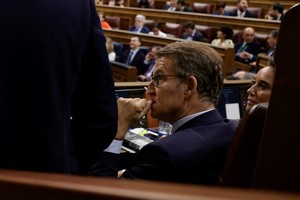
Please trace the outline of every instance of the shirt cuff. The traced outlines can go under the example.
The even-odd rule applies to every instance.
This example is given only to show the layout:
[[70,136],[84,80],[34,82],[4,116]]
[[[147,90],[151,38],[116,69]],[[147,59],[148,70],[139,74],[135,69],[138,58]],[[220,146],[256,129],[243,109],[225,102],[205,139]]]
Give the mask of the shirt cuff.
[[121,148],[123,141],[124,140],[113,140],[110,145],[110,146],[105,149],[104,151],[107,152],[116,154],[120,154]]

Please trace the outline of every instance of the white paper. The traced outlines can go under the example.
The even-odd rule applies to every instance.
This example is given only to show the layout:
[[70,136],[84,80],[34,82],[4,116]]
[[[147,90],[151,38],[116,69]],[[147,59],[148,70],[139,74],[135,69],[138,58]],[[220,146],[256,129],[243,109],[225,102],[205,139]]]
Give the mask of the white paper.
[[227,119],[240,119],[240,115],[239,104],[237,103],[233,103],[229,104],[225,104],[226,114]]

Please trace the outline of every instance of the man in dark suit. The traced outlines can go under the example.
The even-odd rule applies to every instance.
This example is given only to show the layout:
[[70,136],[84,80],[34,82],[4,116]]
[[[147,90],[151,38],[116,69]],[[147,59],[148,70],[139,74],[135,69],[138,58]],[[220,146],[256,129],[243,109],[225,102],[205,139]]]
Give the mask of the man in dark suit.
[[248,2],[249,4],[248,0],[237,0],[237,9],[233,12],[228,14],[231,16],[244,17],[250,18],[254,18],[255,17],[248,9],[247,11],[248,7]]
[[246,27],[243,31],[243,42],[236,44],[235,49],[235,60],[241,62],[251,65],[251,63],[255,62],[258,54],[262,52],[262,49],[260,43],[255,40],[255,30],[251,27]]
[[115,135],[117,128],[117,107],[112,73],[105,46],[105,40],[95,8],[94,1],[68,0],[35,1],[34,3],[23,3],[7,0],[1,0],[0,41],[0,78],[1,82],[0,91],[0,168],[66,173],[86,173],[94,163],[97,158],[99,149],[105,149],[111,142]]
[[185,4],[185,0],[177,0],[176,9],[176,11],[190,12],[194,12],[192,11],[194,10]]
[[144,15],[142,15],[138,14],[137,16],[136,14],[135,20],[135,24],[131,26],[130,26],[128,30],[132,32],[143,33],[144,33],[148,34],[150,31],[148,27],[144,26],[144,22],[146,19]]
[[129,126],[133,124],[147,112],[151,107],[151,116],[160,120],[171,123],[173,126],[171,135],[162,138],[148,144],[140,150],[121,176],[125,178],[143,179],[208,184],[217,184],[219,173],[222,168],[226,151],[236,126],[231,120],[223,119],[216,108],[216,106],[223,83],[222,70],[222,57],[214,50],[209,46],[196,42],[186,41],[172,43],[161,49],[157,53],[157,58],[152,80],[148,86],[147,93],[151,100],[141,99],[118,99],[119,114],[118,131],[114,141],[110,146],[103,154],[98,164],[93,167],[93,174],[98,175],[116,175],[116,170],[117,161],[114,166],[112,161],[116,161],[119,157],[118,153],[120,146],[114,150],[113,145],[120,145]]
[[120,62],[124,63],[131,66],[135,66],[136,67],[138,71],[138,75],[143,74],[145,73],[146,69],[143,67],[144,63],[145,55],[141,49],[140,48],[141,44],[141,40],[140,38],[135,36],[130,39],[129,45],[129,49],[125,49],[121,57]]
[[195,27],[195,23],[191,21],[189,21],[185,23],[184,28],[185,31],[183,35],[183,39],[197,41],[203,41],[203,36],[201,32],[197,31]]

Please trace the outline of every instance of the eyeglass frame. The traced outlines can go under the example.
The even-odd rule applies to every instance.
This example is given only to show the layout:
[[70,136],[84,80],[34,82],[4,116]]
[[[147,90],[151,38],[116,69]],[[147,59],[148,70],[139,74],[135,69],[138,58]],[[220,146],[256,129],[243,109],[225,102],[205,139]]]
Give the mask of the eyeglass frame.
[[151,79],[151,81],[154,85],[156,87],[162,84],[163,83],[158,82],[162,80],[161,76],[162,77],[174,76],[177,77],[184,77],[180,75],[174,75],[176,74],[172,75],[164,75],[158,74],[156,75],[151,76],[150,81]]

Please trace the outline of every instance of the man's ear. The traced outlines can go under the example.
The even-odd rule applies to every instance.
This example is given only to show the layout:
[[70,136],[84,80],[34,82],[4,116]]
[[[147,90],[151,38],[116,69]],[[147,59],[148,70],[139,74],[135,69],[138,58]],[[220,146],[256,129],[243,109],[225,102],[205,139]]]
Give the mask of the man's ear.
[[194,93],[197,92],[197,81],[195,77],[193,76],[191,76],[187,78],[185,82],[186,85],[185,90],[185,95],[189,96]]

